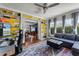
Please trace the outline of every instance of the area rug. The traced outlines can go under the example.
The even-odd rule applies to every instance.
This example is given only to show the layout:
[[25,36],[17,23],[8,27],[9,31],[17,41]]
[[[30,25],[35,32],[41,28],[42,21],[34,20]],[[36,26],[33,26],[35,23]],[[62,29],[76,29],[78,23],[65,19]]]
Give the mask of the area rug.
[[71,49],[66,48],[62,48],[62,50],[55,56],[73,56],[72,53]]
[[24,50],[23,52],[17,55],[18,56],[53,56],[53,49],[49,46],[48,46],[46,42],[48,41],[42,41],[38,43],[36,43],[30,46],[25,49]]

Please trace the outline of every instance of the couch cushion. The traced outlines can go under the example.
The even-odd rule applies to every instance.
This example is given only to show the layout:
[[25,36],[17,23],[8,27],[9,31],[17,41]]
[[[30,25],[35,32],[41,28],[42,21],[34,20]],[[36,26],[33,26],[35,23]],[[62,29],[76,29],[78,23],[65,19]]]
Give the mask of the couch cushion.
[[70,43],[74,43],[76,41],[64,39],[59,39],[62,41]]
[[54,38],[52,39],[58,40],[63,42],[62,47],[72,48],[72,44],[73,45],[75,41],[66,39],[58,38]]
[[74,43],[76,41],[66,39],[60,38],[54,38],[52,39],[57,40],[70,43]]
[[75,35],[73,34],[64,34],[63,39],[71,40],[75,41]]
[[63,34],[61,33],[57,33],[53,36],[57,38],[62,38],[63,36]]

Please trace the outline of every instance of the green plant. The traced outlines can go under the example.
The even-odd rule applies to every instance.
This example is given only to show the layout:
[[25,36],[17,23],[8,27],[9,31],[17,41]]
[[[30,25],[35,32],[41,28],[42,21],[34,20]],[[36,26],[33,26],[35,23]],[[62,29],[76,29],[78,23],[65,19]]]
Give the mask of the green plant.
[[77,26],[77,32],[79,35],[79,26]]
[[63,27],[57,27],[57,33],[62,33],[63,31]]
[[65,33],[72,33],[72,26],[66,26],[65,29]]

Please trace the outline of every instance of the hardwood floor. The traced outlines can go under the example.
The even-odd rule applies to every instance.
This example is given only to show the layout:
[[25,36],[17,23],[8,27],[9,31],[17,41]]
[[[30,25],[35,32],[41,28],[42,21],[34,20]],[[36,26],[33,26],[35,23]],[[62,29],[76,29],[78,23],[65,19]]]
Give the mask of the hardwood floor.
[[36,39],[26,39],[25,43],[24,44],[25,47],[29,47],[27,46],[40,42],[40,40]]

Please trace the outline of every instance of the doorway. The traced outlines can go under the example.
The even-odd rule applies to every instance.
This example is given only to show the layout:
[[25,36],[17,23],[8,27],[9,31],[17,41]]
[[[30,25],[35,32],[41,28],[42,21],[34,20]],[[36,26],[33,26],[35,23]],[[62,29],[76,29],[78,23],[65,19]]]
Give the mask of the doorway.
[[27,20],[26,22],[25,20],[25,40],[24,45],[27,47],[32,44],[39,42],[38,35],[38,21]]

